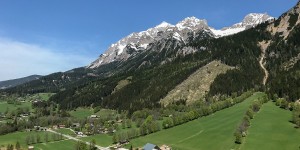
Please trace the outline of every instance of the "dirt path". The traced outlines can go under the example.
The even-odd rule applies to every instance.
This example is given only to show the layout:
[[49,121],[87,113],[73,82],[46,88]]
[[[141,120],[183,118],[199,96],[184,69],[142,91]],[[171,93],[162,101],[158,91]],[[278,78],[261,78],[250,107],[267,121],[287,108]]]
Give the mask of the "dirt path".
[[261,54],[260,58],[259,63],[261,67],[264,71],[265,75],[263,79],[263,85],[266,85],[267,79],[268,81],[269,74],[268,70],[265,68],[265,64],[266,64],[265,60],[266,56],[265,57],[266,50],[270,44],[270,41],[261,41],[263,42],[259,42],[259,46],[261,47]]
[[177,143],[181,143],[194,137],[199,135],[204,131],[202,130],[197,133],[193,135],[182,140]]

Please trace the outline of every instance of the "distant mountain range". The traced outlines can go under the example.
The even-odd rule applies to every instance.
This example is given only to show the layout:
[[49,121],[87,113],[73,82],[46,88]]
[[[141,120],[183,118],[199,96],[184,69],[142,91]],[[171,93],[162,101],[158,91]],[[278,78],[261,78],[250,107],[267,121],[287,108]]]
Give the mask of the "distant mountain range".
[[30,76],[17,79],[8,80],[6,81],[0,81],[0,89],[5,89],[17,86],[31,81],[39,79],[39,78],[43,76],[37,75],[32,75]]

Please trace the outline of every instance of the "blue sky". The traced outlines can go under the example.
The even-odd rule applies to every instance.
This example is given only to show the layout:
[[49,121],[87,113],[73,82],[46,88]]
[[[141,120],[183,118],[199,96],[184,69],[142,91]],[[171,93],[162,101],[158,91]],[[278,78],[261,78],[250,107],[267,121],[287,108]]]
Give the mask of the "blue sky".
[[58,71],[65,71],[73,68],[87,65],[105,51],[107,47],[121,38],[133,32],[143,31],[164,21],[174,24],[187,17],[194,16],[200,19],[206,19],[209,25],[215,28],[221,28],[225,26],[229,26],[242,20],[245,15],[253,12],[262,13],[267,13],[272,16],[277,17],[295,5],[298,0],[194,0],[106,0],[50,0],[46,1],[36,0],[0,0],[0,81],[10,79],[17,78],[33,74],[40,74],[44,75]]

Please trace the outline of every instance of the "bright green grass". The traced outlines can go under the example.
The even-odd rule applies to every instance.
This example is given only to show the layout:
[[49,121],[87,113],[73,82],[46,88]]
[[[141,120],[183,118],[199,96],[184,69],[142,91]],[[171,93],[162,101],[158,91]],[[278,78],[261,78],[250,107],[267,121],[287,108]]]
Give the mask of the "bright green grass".
[[75,110],[77,111],[70,111],[70,115],[76,118],[82,119],[87,117],[93,114],[93,109],[85,108],[79,108],[77,109]]
[[[21,145],[22,148],[27,147],[26,142],[26,137],[29,135],[34,135],[36,139],[36,135],[39,134],[42,142],[44,142],[44,140],[45,132],[36,132],[32,131],[34,132],[18,132],[10,133],[5,135],[1,135],[0,138],[0,145],[4,145],[6,146],[7,144],[11,144],[15,145],[17,141],[19,141]],[[49,141],[52,141],[52,133],[50,133],[48,132]]]
[[75,135],[75,133],[69,129],[65,128],[61,128],[61,129],[54,130],[57,132],[68,135]]
[[61,141],[58,141],[46,143],[35,144],[34,146],[36,150],[74,150],[75,148],[76,141],[72,140],[65,140]]
[[7,102],[0,102],[0,112],[2,112],[2,113],[6,111],[8,109],[10,110],[8,111],[13,111],[20,107],[20,108],[29,107],[27,108],[32,109],[31,104],[31,102],[29,102],[25,101],[27,102],[22,102],[21,105],[8,104]]
[[55,94],[53,93],[40,93],[36,94],[36,95],[42,99],[40,100],[48,101],[51,96]]
[[161,145],[166,144],[170,146],[175,150],[179,149],[190,150],[199,150],[204,149],[217,150],[230,149],[235,146],[234,141],[234,137],[233,135],[236,127],[243,117],[245,112],[253,100],[264,95],[263,93],[256,93],[256,94],[247,99],[243,102],[227,109],[225,109],[209,116],[198,119],[179,126],[178,126],[152,134],[132,140],[131,143],[134,147],[141,147],[147,143],[152,143],[157,145]]
[[115,110],[105,109],[101,109],[99,112],[95,113],[95,115],[106,118],[107,117],[110,115],[116,116],[117,112]]
[[263,105],[262,109],[259,112],[251,122],[251,125],[248,131],[248,135],[245,140],[243,145],[241,145],[241,149],[250,150],[264,149],[275,150],[296,150],[300,149],[300,129],[295,129],[293,124],[289,122],[292,115],[290,111],[281,109],[276,106],[271,102],[267,102],[269,103]]
[[97,134],[99,135],[95,135],[81,138],[80,139],[87,142],[91,142],[94,138],[96,140],[96,144],[101,146],[106,147],[112,145],[112,136],[110,136],[106,134]]

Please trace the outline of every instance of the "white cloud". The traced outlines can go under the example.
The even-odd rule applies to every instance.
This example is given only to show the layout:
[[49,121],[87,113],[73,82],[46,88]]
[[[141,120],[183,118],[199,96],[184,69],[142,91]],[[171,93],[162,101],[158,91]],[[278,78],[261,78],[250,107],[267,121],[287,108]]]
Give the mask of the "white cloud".
[[77,54],[67,53],[62,51],[57,53],[58,50],[49,49],[35,44],[30,44],[3,38],[0,38],[0,81],[17,78],[23,77],[34,74],[45,75],[56,72],[61,71],[66,71],[78,67],[84,66],[90,63],[94,59],[89,56],[82,54]]

